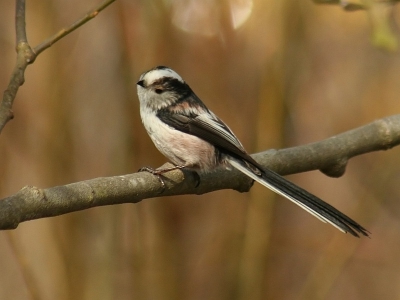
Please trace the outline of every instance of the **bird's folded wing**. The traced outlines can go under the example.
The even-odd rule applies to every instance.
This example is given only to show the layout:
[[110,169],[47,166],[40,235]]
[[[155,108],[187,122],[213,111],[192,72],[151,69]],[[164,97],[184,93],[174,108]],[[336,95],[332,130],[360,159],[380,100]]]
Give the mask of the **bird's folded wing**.
[[203,113],[196,115],[187,115],[180,113],[164,113],[162,112],[157,115],[162,121],[175,129],[198,137],[214,145],[219,149],[226,153],[239,157],[258,168],[263,168],[249,155],[248,155],[243,146],[226,124],[213,114],[211,112]]

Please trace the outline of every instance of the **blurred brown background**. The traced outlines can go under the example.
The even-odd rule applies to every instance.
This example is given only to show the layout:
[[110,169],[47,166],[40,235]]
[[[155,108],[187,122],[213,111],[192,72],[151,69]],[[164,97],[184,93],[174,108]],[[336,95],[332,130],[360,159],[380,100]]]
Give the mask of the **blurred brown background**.
[[[4,198],[28,184],[44,188],[97,177],[132,173],[143,165],[159,166],[165,161],[152,144],[141,124],[136,93],[136,80],[142,72],[157,65],[168,65],[182,75],[204,102],[228,124],[250,152],[298,145],[320,140],[400,111],[400,57],[398,51],[384,51],[371,44],[371,16],[364,12],[345,12],[338,6],[317,5],[310,1],[237,0],[171,1],[117,1],[91,21],[44,52],[26,72],[26,84],[19,90],[14,107],[15,119],[7,124],[0,138],[0,197]],[[351,159],[344,177],[337,179],[329,178],[318,172],[293,175],[290,179],[324,199],[362,224],[372,232],[372,238],[356,239],[322,223],[291,203],[256,185],[250,193],[242,194],[232,191],[221,191],[201,196],[184,196],[144,200],[141,204],[97,208],[58,217],[22,223],[16,230],[0,232],[0,299],[396,299],[400,298],[400,207],[399,203],[400,149],[396,148],[386,152],[374,153]],[[71,23],[95,6],[99,1],[34,1],[27,2],[27,30],[29,42],[34,46],[66,25]],[[5,90],[15,61],[14,1],[1,1],[0,6],[0,87]],[[391,11],[393,29],[400,18],[399,5]]]

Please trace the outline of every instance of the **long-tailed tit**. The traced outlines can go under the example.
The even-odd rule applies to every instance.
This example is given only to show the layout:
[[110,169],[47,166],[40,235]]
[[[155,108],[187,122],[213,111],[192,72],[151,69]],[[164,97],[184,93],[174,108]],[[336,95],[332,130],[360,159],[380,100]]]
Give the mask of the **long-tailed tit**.
[[348,232],[355,236],[363,235],[368,237],[368,231],[356,222],[319,198],[313,195],[256,162],[245,150],[240,142],[226,124],[207,108],[203,102],[198,98],[186,82],[174,71],[168,67],[158,66],[142,74],[137,84],[141,119],[148,133],[158,150],[168,158],[176,167],[166,169],[150,170],[153,174],[158,175],[172,170],[185,168],[205,172],[210,171],[221,165],[230,165],[261,184],[298,205],[322,221],[327,222],[343,232]]

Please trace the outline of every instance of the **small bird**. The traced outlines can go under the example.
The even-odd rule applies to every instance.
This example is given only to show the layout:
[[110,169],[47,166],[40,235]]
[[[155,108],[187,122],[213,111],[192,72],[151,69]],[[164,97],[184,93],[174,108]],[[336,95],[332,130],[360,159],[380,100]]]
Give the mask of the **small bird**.
[[278,174],[260,165],[248,154],[241,143],[227,125],[210,110],[206,106],[196,95],[185,81],[173,70],[164,66],[157,66],[141,75],[137,84],[138,96],[140,104],[140,115],[145,128],[157,149],[173,163],[174,167],[156,170],[149,168],[142,169],[158,176],[166,172],[183,168],[203,172],[209,172],[222,165],[227,167],[232,166],[259,183],[296,204],[322,221],[329,223],[344,233],[349,233],[359,238],[359,234],[366,236],[370,235],[368,231],[356,222],[319,198],[287,180]]

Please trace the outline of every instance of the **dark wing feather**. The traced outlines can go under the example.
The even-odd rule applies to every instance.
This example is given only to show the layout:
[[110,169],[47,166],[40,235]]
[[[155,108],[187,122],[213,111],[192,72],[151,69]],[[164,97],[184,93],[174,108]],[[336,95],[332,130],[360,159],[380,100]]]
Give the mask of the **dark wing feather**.
[[240,142],[225,123],[209,111],[196,114],[192,112],[188,113],[187,115],[183,112],[159,111],[158,116],[162,121],[175,129],[198,137],[214,145],[221,151],[243,159],[249,163],[262,170],[262,167],[250,156],[247,153]]

